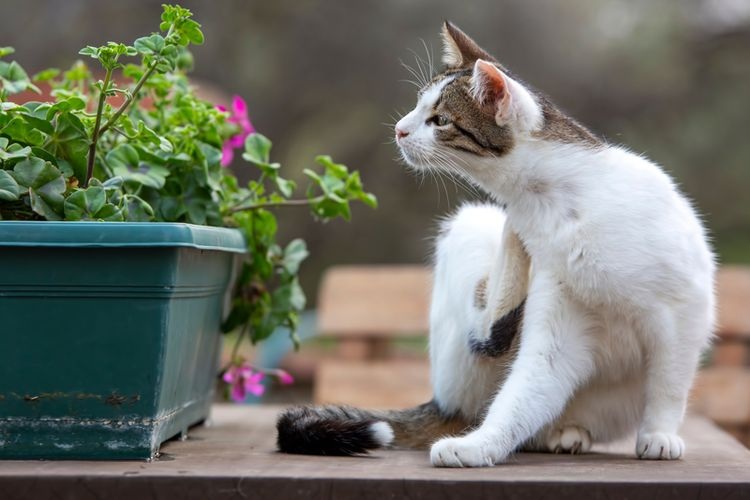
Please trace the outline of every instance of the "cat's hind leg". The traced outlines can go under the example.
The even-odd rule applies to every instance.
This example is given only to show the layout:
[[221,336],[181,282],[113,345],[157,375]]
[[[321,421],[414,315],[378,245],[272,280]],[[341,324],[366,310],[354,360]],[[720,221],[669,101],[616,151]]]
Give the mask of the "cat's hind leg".
[[693,308],[693,311],[676,314],[673,310],[665,308],[649,317],[649,321],[643,323],[647,353],[645,393],[645,405],[636,443],[636,455],[642,459],[679,459],[685,451],[684,443],[677,433],[685,412],[688,395],[697,367],[700,354],[709,337],[712,321],[710,312],[701,314],[701,308]]
[[555,276],[548,272],[538,271],[532,279],[524,317],[519,350],[508,377],[495,397],[481,426],[463,437],[445,438],[434,444],[431,450],[431,460],[434,466],[455,467],[468,467],[487,466],[503,461],[513,452],[530,438],[559,417],[576,390],[587,382],[594,370],[591,337],[592,321],[581,305],[568,297],[563,286]]
[[447,414],[459,414],[469,421],[476,421],[497,387],[502,370],[498,368],[498,361],[494,359],[478,359],[470,345],[469,334],[476,326],[486,305],[486,285],[495,263],[502,258],[503,231],[506,218],[500,207],[489,205],[465,204],[452,216],[444,221],[436,242],[433,287],[431,298],[429,344],[431,367],[431,379],[435,400],[441,411]]

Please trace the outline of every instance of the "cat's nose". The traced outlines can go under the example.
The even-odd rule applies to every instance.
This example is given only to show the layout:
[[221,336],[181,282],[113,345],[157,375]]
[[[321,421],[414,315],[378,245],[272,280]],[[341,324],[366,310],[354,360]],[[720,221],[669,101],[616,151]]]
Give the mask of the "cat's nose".
[[397,139],[401,139],[409,135],[409,133],[398,127],[396,127],[395,130],[396,135]]

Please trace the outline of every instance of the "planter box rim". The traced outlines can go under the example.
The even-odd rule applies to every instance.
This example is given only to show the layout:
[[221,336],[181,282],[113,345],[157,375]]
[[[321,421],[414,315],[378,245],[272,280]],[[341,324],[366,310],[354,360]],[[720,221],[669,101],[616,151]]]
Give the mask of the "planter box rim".
[[68,247],[72,248],[89,247],[117,248],[136,247],[188,247],[203,250],[213,250],[237,253],[246,253],[246,245],[242,233],[237,229],[180,223],[158,222],[108,222],[86,221],[0,221],[0,247]]

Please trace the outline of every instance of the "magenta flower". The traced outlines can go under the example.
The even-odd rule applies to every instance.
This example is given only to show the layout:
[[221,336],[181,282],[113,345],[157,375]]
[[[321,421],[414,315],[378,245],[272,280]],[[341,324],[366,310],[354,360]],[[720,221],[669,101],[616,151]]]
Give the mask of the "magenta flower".
[[284,370],[278,369],[273,372],[276,376],[282,385],[289,385],[294,383],[294,379],[292,375]]
[[264,377],[264,373],[255,371],[246,362],[239,365],[234,365],[228,368],[223,375],[222,379],[231,386],[231,397],[236,402],[244,402],[248,392],[256,396],[261,396],[266,389],[262,383]]
[[215,107],[223,112],[229,112],[230,116],[227,118],[227,122],[236,126],[239,132],[225,141],[222,148],[222,152],[221,165],[226,167],[231,164],[234,156],[234,149],[243,148],[246,137],[256,131],[248,115],[247,104],[241,97],[235,95],[232,100],[230,112],[226,107],[219,105]]

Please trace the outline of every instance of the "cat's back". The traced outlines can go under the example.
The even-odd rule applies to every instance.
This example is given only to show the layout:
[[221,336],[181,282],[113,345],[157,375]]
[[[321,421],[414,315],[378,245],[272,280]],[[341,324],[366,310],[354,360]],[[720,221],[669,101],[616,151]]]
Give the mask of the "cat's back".
[[570,204],[565,210],[567,229],[557,230],[567,234],[565,248],[551,249],[558,254],[557,265],[573,286],[591,297],[608,297],[617,300],[658,295],[673,296],[697,293],[703,295],[713,279],[714,259],[706,240],[705,231],[696,212],[669,175],[656,164],[645,157],[616,146],[606,146],[593,151],[585,151],[576,158],[575,165],[571,161]]

